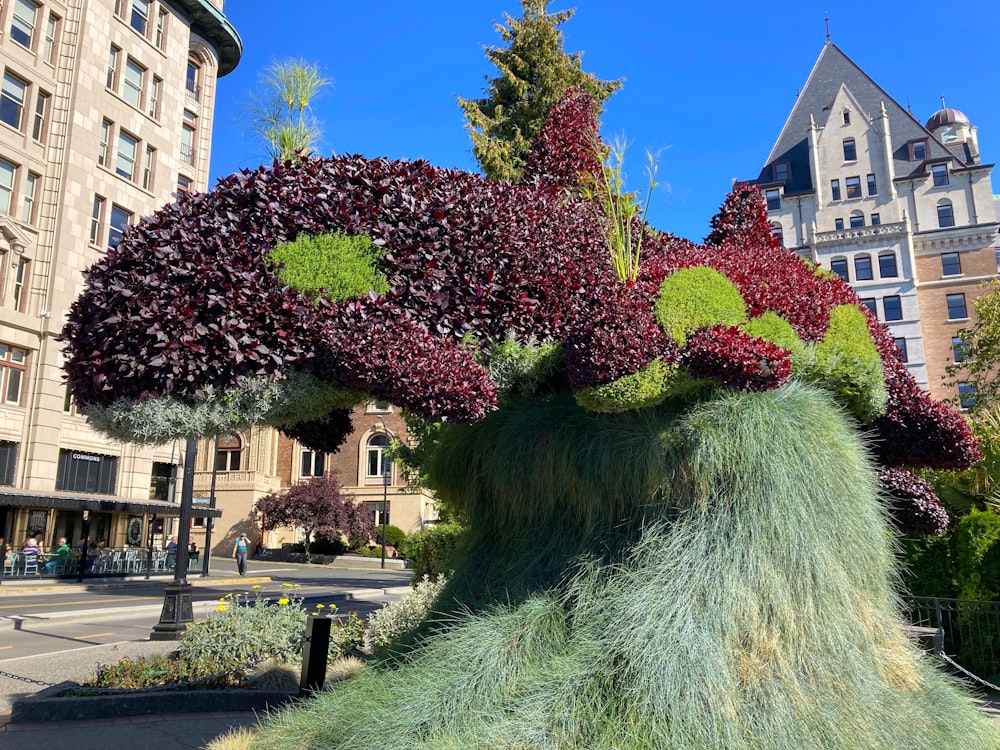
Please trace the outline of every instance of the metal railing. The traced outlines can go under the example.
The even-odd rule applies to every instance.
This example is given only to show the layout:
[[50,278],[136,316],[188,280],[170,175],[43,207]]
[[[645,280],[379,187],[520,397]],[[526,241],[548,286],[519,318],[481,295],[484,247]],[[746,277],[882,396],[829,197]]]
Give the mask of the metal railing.
[[912,625],[929,628],[944,628],[944,653],[950,655],[956,662],[967,670],[983,678],[996,682],[1000,675],[1000,602],[950,599],[930,597],[906,597],[902,599]]

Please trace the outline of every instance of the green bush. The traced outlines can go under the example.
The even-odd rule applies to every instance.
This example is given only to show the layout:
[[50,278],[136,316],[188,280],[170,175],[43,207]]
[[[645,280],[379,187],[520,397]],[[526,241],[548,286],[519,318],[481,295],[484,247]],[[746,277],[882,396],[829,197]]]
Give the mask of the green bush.
[[438,524],[417,532],[406,539],[402,550],[403,554],[409,561],[413,570],[413,581],[411,585],[415,586],[425,576],[436,577],[447,574],[452,568],[452,556],[460,539],[465,532],[465,528],[457,524]]
[[908,593],[913,596],[954,598],[954,575],[950,535],[939,536],[903,537],[901,541],[904,564],[903,581]]
[[590,411],[614,413],[654,405],[665,399],[667,392],[667,385],[677,372],[676,366],[666,365],[659,359],[655,359],[638,372],[625,376],[609,383],[584,389],[575,394],[576,401],[584,408]]
[[278,275],[282,282],[307,294],[320,294],[334,300],[343,300],[372,291],[383,295],[388,289],[388,282],[378,266],[381,253],[372,244],[370,238],[363,236],[332,233],[318,236],[302,235],[292,242],[278,245],[271,251],[269,258],[278,268]]
[[365,645],[368,650],[375,652],[387,647],[400,636],[414,629],[428,617],[434,604],[447,581],[447,576],[443,574],[435,579],[426,574],[416,581],[412,592],[397,601],[388,604],[371,614],[368,619],[368,625],[365,636]]
[[[385,527],[386,533],[386,544],[394,547],[399,551],[407,538],[407,534],[398,527],[393,525],[388,525]],[[381,544],[383,527],[379,524],[375,529],[375,536],[377,544]]]
[[1000,551],[1000,517],[990,511],[973,509],[955,526],[955,575],[958,598],[977,600],[997,600],[1000,596],[1000,571],[989,569],[983,564],[993,559]]
[[662,282],[654,308],[655,318],[666,333],[681,345],[685,342],[687,334],[699,328],[720,324],[727,325],[741,325],[746,319],[745,304],[739,291],[727,277],[718,271],[707,267],[691,267],[675,271]]

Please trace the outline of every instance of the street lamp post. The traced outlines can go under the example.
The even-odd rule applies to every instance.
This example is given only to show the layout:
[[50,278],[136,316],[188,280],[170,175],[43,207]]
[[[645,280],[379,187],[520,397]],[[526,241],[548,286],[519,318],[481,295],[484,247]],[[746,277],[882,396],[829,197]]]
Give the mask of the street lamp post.
[[[206,530],[204,548],[202,551],[203,557],[202,570],[201,577],[208,577],[210,570],[210,558],[211,552],[212,534],[214,526],[214,519],[210,514],[206,519]],[[218,469],[219,436],[216,436],[214,446],[214,453],[212,459],[212,469],[210,493],[210,508],[214,510],[216,506],[216,484]]]
[[149,640],[180,640],[188,623],[194,621],[191,586],[186,577],[189,557],[189,544],[192,509],[195,459],[197,452],[197,444],[193,439],[189,439],[186,444],[179,519],[178,540],[176,552],[173,581],[165,587],[164,601],[159,623],[154,626]]
[[386,549],[387,513],[387,491],[391,478],[391,464],[383,459],[383,492],[382,515],[381,554],[381,568],[385,569]]

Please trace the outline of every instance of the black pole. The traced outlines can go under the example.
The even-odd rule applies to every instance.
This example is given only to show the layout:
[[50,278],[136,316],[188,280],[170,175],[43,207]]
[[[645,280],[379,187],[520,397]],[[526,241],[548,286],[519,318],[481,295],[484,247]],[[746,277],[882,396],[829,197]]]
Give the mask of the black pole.
[[82,542],[81,545],[81,553],[78,566],[76,583],[83,583],[87,563],[89,559],[90,525],[89,516],[89,511],[84,510],[81,531]]
[[156,515],[154,513],[150,522],[147,537],[147,562],[145,576],[145,580],[149,580],[152,566],[152,556],[155,524],[157,519]]
[[385,569],[386,549],[387,506],[387,490],[391,477],[391,464],[387,466],[384,462],[383,467],[383,493],[382,516],[381,554],[381,568]]
[[[201,577],[203,578],[208,575],[208,571],[209,559],[212,555],[212,530],[215,526],[215,519],[208,515],[205,519],[205,548],[201,552],[205,555],[205,559],[201,561]],[[208,493],[208,507],[215,511],[215,478],[219,471],[219,436],[215,435],[215,453],[212,454],[212,486]]]
[[197,443],[190,438],[186,444],[179,519],[178,541],[175,559],[174,576],[172,583],[166,586],[164,602],[159,623],[153,627],[149,640],[180,640],[188,623],[193,621],[193,609],[191,587],[186,578],[189,555],[188,551],[193,494],[194,474],[194,464],[197,451]]

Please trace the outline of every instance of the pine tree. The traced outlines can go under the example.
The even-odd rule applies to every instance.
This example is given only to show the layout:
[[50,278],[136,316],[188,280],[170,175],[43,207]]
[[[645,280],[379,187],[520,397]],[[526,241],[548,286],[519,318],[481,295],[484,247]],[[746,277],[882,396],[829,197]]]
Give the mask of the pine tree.
[[573,16],[574,10],[547,13],[550,0],[521,0],[523,15],[519,20],[505,14],[506,24],[496,23],[495,27],[507,46],[486,48],[486,56],[501,73],[490,80],[483,99],[459,99],[473,143],[473,153],[484,172],[491,180],[519,179],[534,139],[549,111],[561,98],[566,89],[577,86],[591,95],[599,112],[603,103],[621,84],[621,80],[603,81],[581,69],[582,53],[567,54],[564,50],[562,33],[556,28]]

